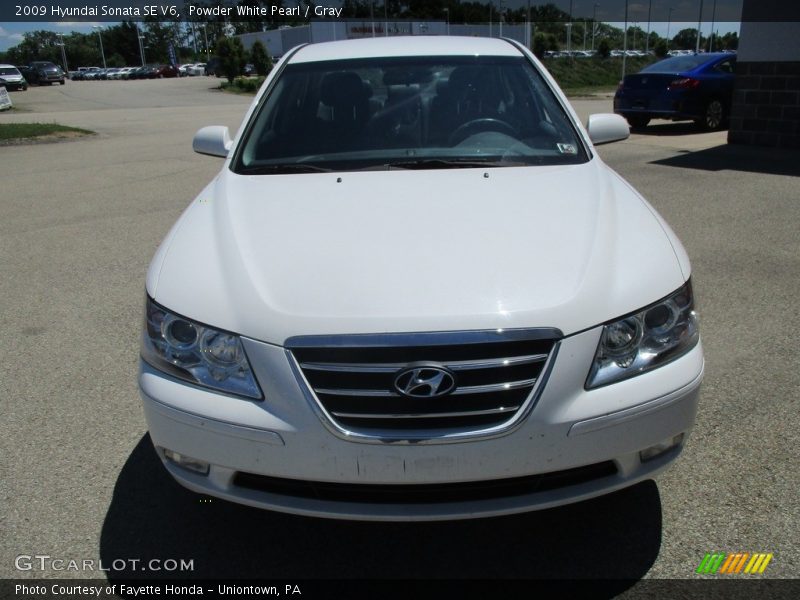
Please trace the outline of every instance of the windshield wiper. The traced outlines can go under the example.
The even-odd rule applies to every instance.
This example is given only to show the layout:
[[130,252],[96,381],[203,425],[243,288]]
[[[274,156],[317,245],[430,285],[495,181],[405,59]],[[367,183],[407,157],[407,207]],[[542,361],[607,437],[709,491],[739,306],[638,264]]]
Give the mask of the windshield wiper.
[[409,161],[393,162],[386,165],[389,169],[439,169],[462,168],[503,167],[514,166],[529,166],[529,163],[520,161],[488,160],[478,160],[470,158],[466,159],[451,159],[429,158]]
[[315,165],[299,163],[289,163],[285,164],[264,165],[242,168],[238,174],[247,175],[281,174],[302,173],[316,173],[331,172],[332,169],[321,167]]

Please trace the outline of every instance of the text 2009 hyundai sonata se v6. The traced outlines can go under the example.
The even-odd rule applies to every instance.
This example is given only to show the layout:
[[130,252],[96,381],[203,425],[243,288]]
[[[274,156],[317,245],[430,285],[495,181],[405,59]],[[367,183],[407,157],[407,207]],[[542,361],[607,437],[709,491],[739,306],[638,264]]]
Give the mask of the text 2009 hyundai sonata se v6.
[[233,141],[224,127],[201,128],[193,143],[197,152],[225,157],[223,169],[186,210],[162,243],[149,269],[139,385],[152,441],[167,470],[183,485],[195,491],[249,505],[298,514],[355,519],[418,520],[490,516],[550,507],[600,495],[654,476],[677,457],[694,422],[704,365],[686,252],[656,210],[598,158],[594,144],[626,138],[629,128],[618,115],[592,115],[585,129],[547,72],[528,51],[510,40],[422,37],[369,39],[306,45],[289,52],[271,72]]

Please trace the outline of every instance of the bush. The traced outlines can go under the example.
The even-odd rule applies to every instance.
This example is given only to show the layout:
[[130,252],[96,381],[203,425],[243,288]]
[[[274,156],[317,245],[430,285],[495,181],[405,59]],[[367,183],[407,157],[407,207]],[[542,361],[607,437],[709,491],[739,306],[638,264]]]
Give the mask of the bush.
[[607,39],[602,39],[598,45],[597,53],[600,57],[604,58],[608,58],[610,56],[611,50],[609,42]]
[[547,49],[547,42],[544,34],[540,33],[535,33],[533,40],[533,45],[532,50],[539,60],[543,58]]
[[220,68],[223,74],[228,80],[229,83],[233,83],[234,79],[241,74],[246,63],[246,58],[244,48],[239,38],[222,38],[217,42],[216,53],[220,60]]
[[251,60],[256,72],[260,76],[266,76],[272,68],[272,60],[266,48],[262,42],[257,40],[254,43],[251,49]]
[[255,78],[249,77],[237,77],[231,82],[223,83],[221,87],[226,90],[242,93],[249,93],[253,94],[258,91],[265,80],[265,77],[260,76]]
[[660,39],[656,44],[654,51],[655,55],[660,58],[665,58],[668,54],[668,48],[666,40]]

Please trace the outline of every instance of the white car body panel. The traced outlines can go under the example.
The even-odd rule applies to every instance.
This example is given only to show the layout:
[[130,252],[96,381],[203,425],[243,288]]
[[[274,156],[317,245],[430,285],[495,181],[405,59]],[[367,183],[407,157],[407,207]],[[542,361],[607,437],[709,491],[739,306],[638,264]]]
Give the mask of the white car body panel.
[[[671,293],[685,281],[673,249],[648,207],[595,159],[588,164],[564,166],[272,176],[267,187],[256,177],[223,172],[186,212],[166,258],[153,264],[147,292],[166,308],[180,306],[183,316],[279,345],[292,335],[507,328],[548,326],[570,334],[637,309]],[[195,269],[199,245],[203,244],[203,270]]]

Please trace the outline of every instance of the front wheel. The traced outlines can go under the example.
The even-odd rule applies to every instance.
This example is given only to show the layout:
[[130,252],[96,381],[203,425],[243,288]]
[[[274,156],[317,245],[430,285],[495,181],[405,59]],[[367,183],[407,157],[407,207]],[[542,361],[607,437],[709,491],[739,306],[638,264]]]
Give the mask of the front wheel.
[[650,123],[650,118],[645,116],[635,115],[630,115],[625,117],[632,129],[641,129],[646,127]]
[[704,110],[703,117],[695,121],[696,125],[701,129],[707,131],[713,131],[721,129],[725,121],[725,105],[718,99],[710,99]]

